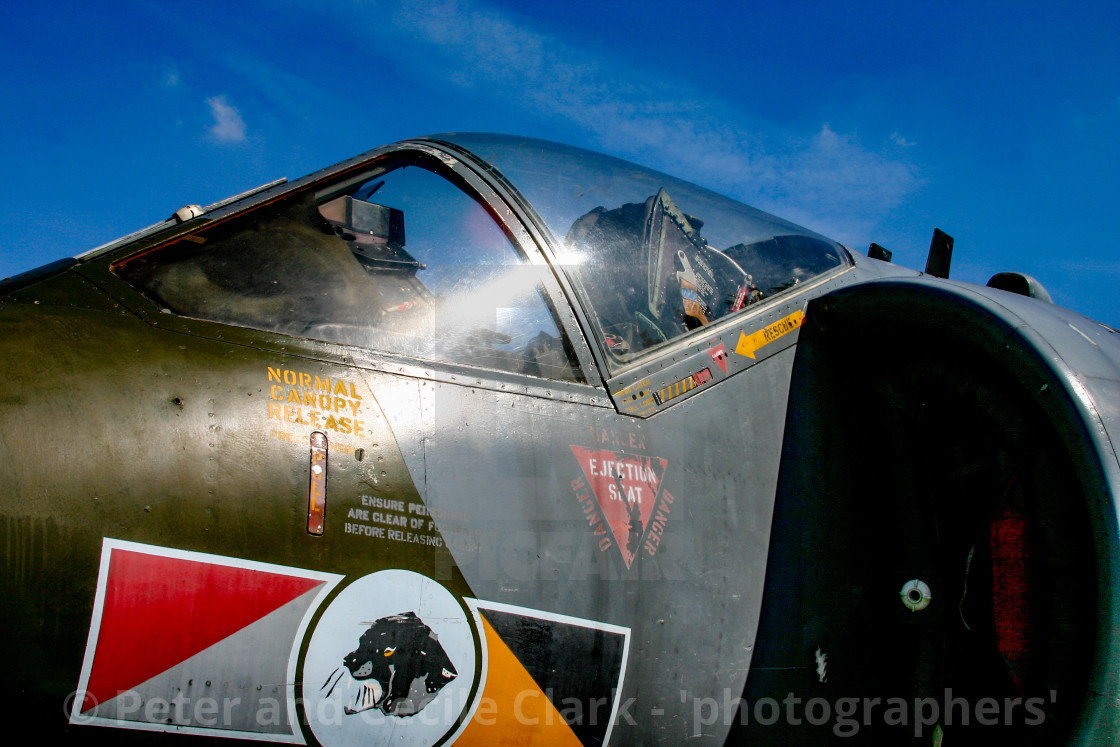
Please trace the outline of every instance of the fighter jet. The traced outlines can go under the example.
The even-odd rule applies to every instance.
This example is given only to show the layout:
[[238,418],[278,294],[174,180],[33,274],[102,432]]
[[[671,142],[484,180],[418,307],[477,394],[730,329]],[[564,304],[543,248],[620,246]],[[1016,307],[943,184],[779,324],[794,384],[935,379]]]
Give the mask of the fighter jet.
[[949,280],[952,239],[936,231],[925,272],[897,266],[878,244],[866,255],[799,226],[655,170],[551,142],[462,132],[396,142],[292,182],[279,181],[209,206],[188,205],[155,226],[0,284],[0,427],[3,635],[1,691],[16,724],[40,735],[104,742],[227,739],[318,745],[992,744],[1112,744],[1120,732],[1119,499],[1120,333],[1052,303],[1037,280],[1009,271],[982,286]]

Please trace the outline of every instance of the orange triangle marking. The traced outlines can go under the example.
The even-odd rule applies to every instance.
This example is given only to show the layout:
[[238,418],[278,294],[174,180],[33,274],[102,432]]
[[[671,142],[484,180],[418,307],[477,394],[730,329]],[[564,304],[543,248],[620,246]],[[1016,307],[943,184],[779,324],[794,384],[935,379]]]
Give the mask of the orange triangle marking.
[[508,744],[523,747],[543,746],[582,747],[581,743],[552,703],[485,618],[481,618],[488,650],[486,681],[479,705],[471,721],[458,739],[456,745],[476,745],[483,747]]

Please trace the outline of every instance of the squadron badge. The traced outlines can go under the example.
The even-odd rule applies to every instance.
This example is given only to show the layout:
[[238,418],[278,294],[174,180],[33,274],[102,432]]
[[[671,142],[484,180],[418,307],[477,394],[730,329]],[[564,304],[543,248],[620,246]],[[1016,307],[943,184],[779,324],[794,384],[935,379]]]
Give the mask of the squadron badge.
[[438,582],[411,571],[392,569],[363,576],[346,587],[328,605],[311,634],[301,676],[304,717],[316,740],[326,747],[351,744],[427,747],[437,743],[460,722],[476,678],[476,646],[468,611]]

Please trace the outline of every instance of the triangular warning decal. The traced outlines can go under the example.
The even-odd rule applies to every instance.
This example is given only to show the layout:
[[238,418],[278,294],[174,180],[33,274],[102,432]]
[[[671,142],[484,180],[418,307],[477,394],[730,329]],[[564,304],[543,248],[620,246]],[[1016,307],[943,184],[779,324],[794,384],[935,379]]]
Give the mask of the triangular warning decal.
[[710,356],[717,364],[725,375],[727,372],[727,354],[723,344],[719,343],[708,351]]
[[227,557],[208,562],[165,552],[106,547],[99,584],[103,584],[103,595],[95,612],[96,638],[91,638],[93,656],[85,689],[83,712],[188,659],[267,615],[324,582],[323,579],[269,571]]
[[572,449],[591,488],[607,523],[610,527],[626,567],[630,568],[646,534],[661,487],[661,483],[668,463],[666,459],[656,457],[621,454],[607,450],[590,450],[573,444]]

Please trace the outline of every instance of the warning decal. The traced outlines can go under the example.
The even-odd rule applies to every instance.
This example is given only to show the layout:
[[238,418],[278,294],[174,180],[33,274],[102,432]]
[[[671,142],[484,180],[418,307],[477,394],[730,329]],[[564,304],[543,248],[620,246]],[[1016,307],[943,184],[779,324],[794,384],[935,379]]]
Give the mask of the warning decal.
[[706,368],[665,387],[653,394],[654,399],[659,406],[698,387],[708,383],[713,379],[710,369]]
[[572,485],[592,531],[599,536],[599,550],[607,551],[612,545],[617,546],[625,566],[629,569],[640,551],[652,556],[656,554],[674,498],[661,487],[668,462],[664,458],[622,454],[608,450],[591,450],[572,444],[571,449],[581,467],[584,479],[574,481]]
[[800,328],[805,318],[805,313],[799,310],[749,335],[745,331],[741,331],[739,340],[735,352],[740,355],[755,359],[758,350],[776,340]]
[[727,356],[725,348],[723,344],[719,343],[708,351],[709,355],[720,368],[723,373],[727,374]]

